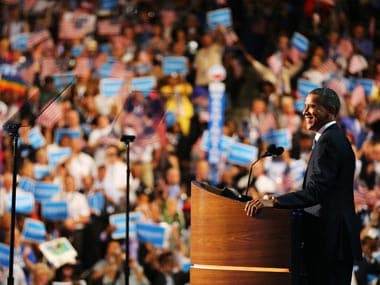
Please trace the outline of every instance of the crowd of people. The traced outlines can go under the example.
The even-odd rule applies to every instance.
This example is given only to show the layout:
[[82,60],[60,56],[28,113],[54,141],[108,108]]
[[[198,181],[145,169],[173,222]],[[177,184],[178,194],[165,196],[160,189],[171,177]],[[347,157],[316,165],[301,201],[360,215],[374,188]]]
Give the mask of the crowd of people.
[[[380,21],[380,2],[376,0],[232,1],[225,0],[187,1],[120,0],[116,1],[9,0],[0,2],[0,121],[2,126],[11,118],[20,122],[17,165],[13,162],[12,138],[2,127],[0,149],[0,243],[10,244],[10,199],[14,166],[18,173],[16,193],[20,194],[30,191],[24,181],[58,186],[58,190],[44,199],[34,193],[34,204],[32,211],[16,213],[14,284],[50,284],[53,280],[75,284],[124,284],[126,278],[133,284],[189,284],[191,224],[191,180],[204,181],[221,188],[230,187],[242,192],[247,188],[249,165],[233,164],[222,155],[217,167],[218,179],[213,180],[204,137],[210,120],[209,101],[210,68],[219,65],[225,68],[225,98],[223,136],[257,148],[260,155],[269,145],[265,138],[275,130],[286,130],[289,136],[283,156],[263,158],[254,168],[248,194],[255,198],[286,193],[300,189],[314,136],[305,129],[302,113],[302,80],[314,86],[328,86],[339,94],[342,106],[338,119],[350,140],[356,156],[355,199],[356,210],[362,226],[361,237],[364,259],[353,267],[357,285],[375,284],[380,275],[380,128]],[[38,243],[25,239],[23,229],[26,220],[31,218],[43,222],[46,227],[46,241],[66,236],[77,252],[76,261],[54,266],[39,248]],[[131,236],[127,247],[125,237],[115,239],[116,226],[110,222],[109,216],[126,212],[139,213],[141,221],[162,226],[169,232],[164,246],[158,246]],[[207,12],[227,7],[231,13],[231,25],[210,28],[207,21]],[[43,208],[45,200],[67,203],[67,217],[57,220],[46,219]],[[164,59],[171,56],[186,58],[186,72],[166,73],[163,66]],[[155,84],[147,92],[131,88],[134,78],[154,78]],[[120,79],[123,83],[116,94],[109,94],[103,83],[107,78]],[[307,50],[301,51],[294,48],[293,36],[297,31],[308,40]],[[0,284],[6,284],[7,268],[1,264]],[[95,207],[90,201],[98,193],[102,197],[100,207]],[[124,134],[133,137],[130,145],[120,140]],[[19,44],[22,35],[28,36],[24,46]],[[124,275],[128,266],[129,276]]]

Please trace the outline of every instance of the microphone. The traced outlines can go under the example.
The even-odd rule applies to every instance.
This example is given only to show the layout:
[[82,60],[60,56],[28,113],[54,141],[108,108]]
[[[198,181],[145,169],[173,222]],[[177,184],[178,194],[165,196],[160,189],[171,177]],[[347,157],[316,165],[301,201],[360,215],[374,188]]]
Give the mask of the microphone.
[[248,193],[249,186],[251,183],[251,177],[253,166],[264,157],[272,156],[274,157],[279,156],[284,152],[284,148],[280,146],[281,147],[278,147],[274,144],[270,144],[267,148],[267,150],[257,159],[251,163],[250,167],[249,172],[246,190],[245,191],[245,195],[249,194]]

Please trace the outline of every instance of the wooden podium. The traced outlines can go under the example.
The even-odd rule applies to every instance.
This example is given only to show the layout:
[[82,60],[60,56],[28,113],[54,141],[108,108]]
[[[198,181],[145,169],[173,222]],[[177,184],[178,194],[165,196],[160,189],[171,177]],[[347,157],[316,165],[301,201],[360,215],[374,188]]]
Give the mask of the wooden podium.
[[221,285],[229,285],[233,284],[242,285],[284,285],[291,284],[290,272],[289,272],[291,260],[290,211],[270,208],[263,208],[255,218],[246,216],[244,209],[246,203],[222,196],[222,190],[203,183],[193,181],[191,187],[191,237],[190,254],[192,265],[190,272],[190,285],[206,284]]

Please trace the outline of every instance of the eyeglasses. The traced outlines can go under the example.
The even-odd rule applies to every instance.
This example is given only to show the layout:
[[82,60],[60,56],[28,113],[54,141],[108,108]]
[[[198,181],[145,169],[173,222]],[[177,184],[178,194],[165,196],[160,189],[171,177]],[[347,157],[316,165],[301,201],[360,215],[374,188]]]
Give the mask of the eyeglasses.
[[107,156],[116,156],[117,154],[118,153],[111,152],[110,153],[106,153]]

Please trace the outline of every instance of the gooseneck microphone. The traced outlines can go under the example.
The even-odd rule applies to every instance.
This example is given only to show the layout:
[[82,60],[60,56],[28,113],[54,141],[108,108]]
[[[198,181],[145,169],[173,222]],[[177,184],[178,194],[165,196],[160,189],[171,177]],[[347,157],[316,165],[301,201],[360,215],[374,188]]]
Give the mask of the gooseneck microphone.
[[278,147],[274,144],[270,144],[267,148],[267,149],[263,154],[259,156],[259,158],[252,162],[249,169],[249,173],[248,177],[247,186],[245,191],[245,195],[249,194],[248,193],[248,190],[251,183],[251,178],[253,166],[259,161],[263,158],[267,157],[272,156],[274,157],[279,156],[284,152],[284,148],[280,146],[281,147]]

